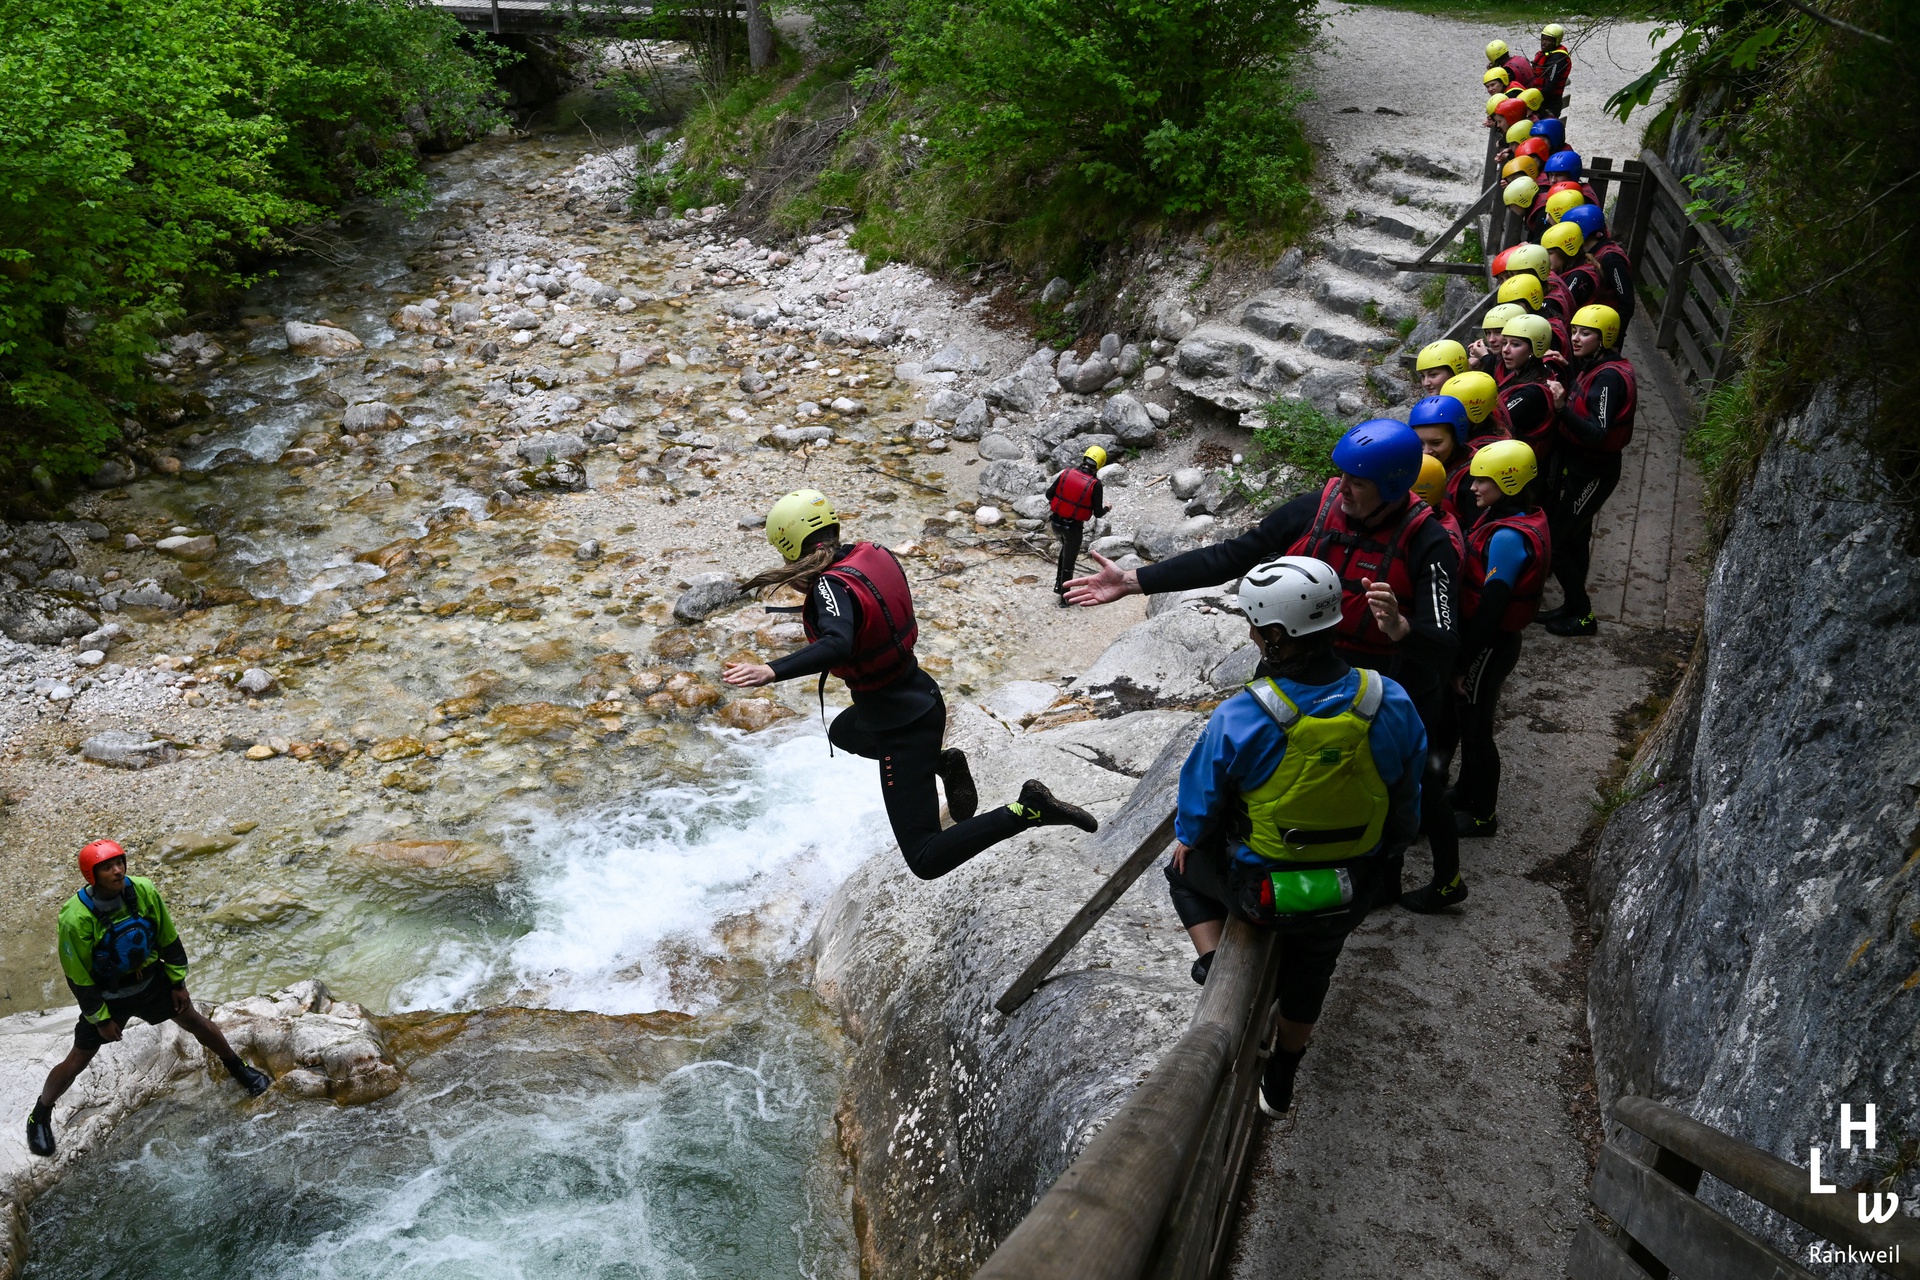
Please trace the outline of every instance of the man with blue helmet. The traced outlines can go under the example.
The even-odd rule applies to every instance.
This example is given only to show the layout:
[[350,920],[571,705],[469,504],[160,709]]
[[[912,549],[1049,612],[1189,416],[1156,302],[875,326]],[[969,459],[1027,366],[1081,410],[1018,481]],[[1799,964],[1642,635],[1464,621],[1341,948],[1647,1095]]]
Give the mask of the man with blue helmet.
[[1599,196],[1583,176],[1584,162],[1580,154],[1570,149],[1555,151],[1547,157],[1542,168],[1541,185],[1550,189],[1558,182],[1574,182],[1579,184],[1580,192],[1588,204],[1598,206],[1601,202]]
[[1634,270],[1625,247],[1607,233],[1605,216],[1598,202],[1573,208],[1561,220],[1578,226],[1585,237],[1585,253],[1599,273],[1599,287],[1592,300],[1593,304],[1611,307],[1620,317],[1623,326],[1630,322],[1635,309]]
[[1464,403],[1450,394],[1429,395],[1414,404],[1409,415],[1409,425],[1420,439],[1427,455],[1435,459],[1445,470],[1443,495],[1438,508],[1458,520],[1463,512],[1472,512],[1473,504],[1467,488],[1470,479],[1468,465],[1475,450],[1482,441],[1496,436],[1474,437],[1472,424]]
[[1554,154],[1567,149],[1565,125],[1562,120],[1555,118],[1535,121],[1530,136],[1544,139],[1549,145],[1549,158]]
[[[1430,729],[1439,722],[1456,648],[1454,597],[1459,558],[1442,524],[1412,491],[1425,450],[1411,427],[1392,419],[1371,419],[1350,429],[1331,452],[1337,473],[1319,492],[1300,495],[1279,507],[1245,535],[1134,570],[1124,570],[1094,552],[1100,571],[1067,583],[1068,601],[1090,607],[1137,593],[1162,594],[1236,581],[1256,566],[1284,555],[1307,556],[1330,563],[1343,581],[1342,613],[1334,641],[1344,661],[1388,674],[1406,689]],[[1430,766],[1422,785],[1422,823],[1439,862],[1445,852],[1457,855],[1457,836],[1444,798],[1445,778]],[[1417,910],[1433,910],[1465,898],[1464,884],[1447,894],[1421,889]],[[1388,901],[1397,890],[1397,872],[1389,868],[1381,898]]]

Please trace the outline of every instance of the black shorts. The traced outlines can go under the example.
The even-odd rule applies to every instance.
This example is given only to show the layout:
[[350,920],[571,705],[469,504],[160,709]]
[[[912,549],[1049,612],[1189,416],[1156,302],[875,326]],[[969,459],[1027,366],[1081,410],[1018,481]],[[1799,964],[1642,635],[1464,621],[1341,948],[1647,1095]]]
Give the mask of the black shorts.
[[[171,985],[164,974],[157,974],[144,990],[126,998],[106,1000],[109,1018],[124,1027],[134,1018],[157,1026],[175,1018]],[[74,1046],[79,1049],[98,1050],[105,1042],[98,1031],[98,1025],[83,1015],[77,1021],[74,1033]]]

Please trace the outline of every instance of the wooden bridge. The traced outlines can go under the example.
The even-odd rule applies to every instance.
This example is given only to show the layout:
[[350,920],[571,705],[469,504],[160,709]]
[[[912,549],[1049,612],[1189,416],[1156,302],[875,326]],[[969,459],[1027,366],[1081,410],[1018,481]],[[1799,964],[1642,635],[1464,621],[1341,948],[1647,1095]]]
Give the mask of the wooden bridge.
[[[655,5],[549,3],[545,0],[432,0],[434,6],[453,16],[466,29],[479,32],[517,35],[612,34],[654,18]],[[677,20],[694,16],[709,17],[723,6],[712,0],[703,0],[696,5],[673,5],[667,14]],[[745,8],[738,5],[732,7],[736,16],[744,20]]]

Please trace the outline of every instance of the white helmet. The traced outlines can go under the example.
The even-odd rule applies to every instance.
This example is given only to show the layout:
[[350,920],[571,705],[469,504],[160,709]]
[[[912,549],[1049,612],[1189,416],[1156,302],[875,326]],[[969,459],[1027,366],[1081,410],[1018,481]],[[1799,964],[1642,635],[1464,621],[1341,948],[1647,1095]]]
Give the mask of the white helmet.
[[1242,613],[1256,626],[1280,625],[1290,637],[1301,637],[1334,627],[1341,619],[1342,584],[1331,565],[1312,557],[1286,556],[1257,566],[1244,575],[1237,594]]

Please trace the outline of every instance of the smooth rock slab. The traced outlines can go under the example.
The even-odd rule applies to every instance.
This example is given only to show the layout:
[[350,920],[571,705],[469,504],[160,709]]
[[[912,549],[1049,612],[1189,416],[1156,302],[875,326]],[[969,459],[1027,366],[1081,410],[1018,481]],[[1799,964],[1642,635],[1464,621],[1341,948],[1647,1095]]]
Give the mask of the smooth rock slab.
[[115,729],[103,731],[84,740],[81,745],[81,754],[84,759],[104,765],[137,770],[170,763],[177,758],[177,753],[169,742],[151,738],[148,734],[124,730]]
[[289,350],[298,354],[318,356],[344,356],[363,350],[364,345],[358,337],[349,331],[333,326],[290,321],[284,325]]

